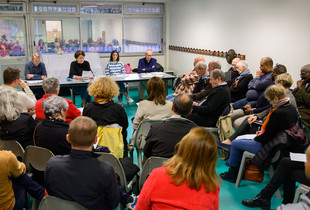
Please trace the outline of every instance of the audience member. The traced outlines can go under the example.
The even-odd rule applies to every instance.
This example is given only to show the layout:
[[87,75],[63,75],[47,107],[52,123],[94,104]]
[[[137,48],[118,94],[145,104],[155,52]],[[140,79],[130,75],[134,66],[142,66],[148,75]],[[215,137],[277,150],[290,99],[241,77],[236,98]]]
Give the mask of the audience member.
[[[110,59],[107,63],[107,65],[105,69],[105,75],[108,76],[116,76],[124,74],[126,74],[124,66],[122,62],[120,61],[119,60],[119,53],[116,49],[111,52]],[[118,97],[119,103],[122,104],[123,95],[125,95],[127,102],[130,103],[134,102],[132,98],[130,98],[127,90],[125,86],[127,84],[123,82],[117,82],[118,85],[120,89],[120,93]]]
[[[64,155],[69,153],[71,149],[71,145],[66,141],[66,136],[68,133],[69,125],[66,121],[66,113],[68,109],[69,105],[65,99],[56,95],[54,95],[47,98],[43,101],[42,105],[46,118],[41,121],[37,126],[34,133],[34,141],[35,145],[46,148],[53,152],[54,155]],[[49,77],[45,80],[50,79]]]
[[[79,50],[75,52],[74,56],[76,60],[77,61],[73,61],[70,66],[69,78],[71,78],[79,80],[83,80],[82,74],[83,76],[83,71],[91,71],[92,73],[89,62],[84,60],[85,56],[85,55],[84,51]],[[87,87],[81,86],[79,87],[72,87],[72,90],[79,93],[81,95],[82,101],[82,106],[83,108],[86,104],[91,102],[91,97],[89,96],[87,91]],[[95,76],[93,75],[89,78],[91,79]]]
[[35,182],[25,174],[26,168],[24,163],[18,161],[15,155],[10,151],[2,151],[2,145],[0,140],[0,178],[1,182],[0,189],[0,209],[23,209],[27,207],[27,198],[28,200],[27,192],[34,198],[41,200],[44,195],[44,188]]
[[[3,75],[3,85],[1,85],[0,90],[8,89],[17,92],[17,96],[20,101],[23,101],[23,112],[26,112],[30,110],[34,110],[35,108],[36,99],[35,96],[31,90],[20,78],[20,74],[21,70],[15,67],[8,67],[4,70]],[[17,91],[15,88],[19,86],[25,91]]]
[[152,156],[156,156],[160,157],[169,158],[174,155],[174,150],[175,146],[192,128],[197,126],[196,124],[189,120],[184,117],[191,113],[192,109],[192,104],[193,102],[191,97],[185,94],[177,95],[173,101],[172,110],[172,116],[160,123],[155,123],[151,125],[151,128],[146,139],[145,138],[146,143],[144,147],[144,156],[148,158]]
[[182,74],[180,77],[180,83],[176,88],[173,94],[167,96],[167,100],[173,101],[174,97],[180,94],[187,93],[187,94],[191,94],[199,80],[199,76],[195,68],[196,64],[201,61],[205,62],[205,58],[203,56],[200,56],[196,57],[193,64],[194,66],[194,68],[190,73],[186,74]]
[[31,57],[31,61],[27,62],[25,66],[25,78],[28,80],[42,80],[46,78],[47,76],[46,68],[44,63],[40,62],[40,55],[37,53],[33,53]]
[[[138,67],[138,71],[136,72],[141,73],[156,72],[157,70],[157,60],[153,58],[152,57],[152,50],[148,49],[145,54],[145,57],[140,59],[139,62]],[[140,82],[139,85],[138,89],[139,93],[139,99],[140,101],[144,100],[145,89],[147,85],[147,83],[145,82]]]
[[225,75],[220,69],[216,69],[211,71],[210,78],[210,82],[213,89],[206,98],[204,98],[199,104],[194,102],[193,111],[188,117],[188,118],[200,126],[215,127],[219,117],[227,106],[229,106],[230,100],[230,91],[225,80]]
[[76,202],[89,209],[114,209],[120,201],[120,192],[118,188],[115,172],[112,166],[106,162],[98,160],[97,155],[91,152],[94,144],[97,142],[97,125],[93,120],[87,117],[79,117],[74,119],[70,125],[67,137],[68,142],[71,143],[72,150],[69,155],[52,157],[47,163],[45,173],[45,185],[49,195],[58,197],[67,200]]
[[285,94],[285,90],[282,86],[278,85],[272,85],[265,91],[264,95],[269,102],[273,107],[269,113],[264,123],[261,128],[261,131],[257,131],[257,136],[253,139],[240,139],[232,141],[230,151],[230,155],[226,165],[230,165],[229,171],[221,174],[222,179],[226,180],[233,183],[236,181],[237,176],[238,172],[238,168],[244,151],[248,151],[253,153],[257,153],[264,145],[273,140],[273,139],[278,132],[283,131],[292,127],[296,124],[298,116],[297,110],[294,106],[290,104],[288,99]]
[[196,70],[200,78],[191,95],[193,99],[194,100],[199,101],[206,97],[212,90],[212,86],[209,81],[210,81],[210,72],[214,70],[215,69],[221,69],[221,65],[220,61],[216,60],[213,60],[208,63],[208,69],[206,69],[206,65],[200,63],[199,66],[197,62],[197,68]]
[[113,98],[119,95],[119,88],[115,81],[108,77],[102,77],[97,79],[88,87],[88,91],[91,96],[95,97],[95,101],[91,103],[86,105],[83,110],[83,116],[87,116],[91,118],[99,125],[104,125],[102,126],[108,125],[117,124],[122,127],[122,131],[124,146],[125,152],[124,150],[124,155],[126,158],[128,154],[127,149],[127,134],[128,120],[127,115],[125,111],[122,106],[118,104],[113,102]]
[[[270,108],[258,113],[257,113],[252,116],[246,118],[240,125],[236,130],[234,134],[224,141],[221,143],[231,145],[231,142],[239,136],[245,134],[255,134],[258,129],[261,125],[261,123],[256,121],[258,120],[262,120],[260,121],[264,122],[267,116],[271,109],[272,108]],[[277,76],[276,77],[275,83],[283,86],[285,90],[286,94],[286,97],[289,98],[290,104],[297,108],[296,102],[294,97],[290,90],[290,88],[293,83],[293,79],[291,75],[287,73],[284,73]],[[258,122],[256,123],[253,122]]]
[[[296,210],[294,209],[303,210],[308,210],[310,207],[310,192],[309,192],[302,195],[301,196],[301,202],[293,204],[289,204],[283,205],[283,204],[276,209],[278,210]],[[303,180],[305,180],[304,177],[308,180],[307,183],[308,187],[310,184],[310,150],[309,146],[306,152],[307,157],[307,161],[304,165],[304,174],[295,176],[296,179],[299,180],[299,177],[303,177]],[[304,182],[300,181],[297,182],[303,183]]]
[[[58,95],[60,90],[60,85],[58,79],[54,78],[55,77],[51,77],[43,80],[42,87],[45,93],[42,98],[37,101],[35,105],[36,119],[41,120],[45,119],[45,113],[43,109],[42,104],[46,99],[54,95]],[[79,116],[81,116],[81,111],[74,105],[72,101],[66,98],[62,98],[67,101],[68,106],[66,114],[66,119],[65,119],[69,124],[74,119]]]
[[238,58],[234,58],[231,63],[232,65],[232,66],[226,73],[225,71],[227,85],[230,87],[234,82],[236,78],[240,76],[240,75],[237,69],[237,64],[241,59],[237,57]]
[[[231,101],[232,103],[241,99],[245,98],[248,90],[248,86],[249,82],[253,79],[253,76],[248,68],[248,62],[244,60],[240,60],[236,65],[236,71],[237,71],[239,76],[235,77],[235,79],[231,84],[230,86],[228,85],[230,87],[231,95]],[[233,61],[233,66],[234,64],[234,60],[236,60],[235,58]]]
[[32,141],[33,133],[34,129],[36,125],[35,121],[30,114],[26,112],[23,105],[19,99],[15,90],[7,89],[2,89],[0,92],[0,116],[1,138],[3,140],[17,140],[25,149],[29,145],[33,145],[33,139]]
[[[285,157],[281,159],[281,160],[275,171],[273,176],[272,176],[270,181],[260,192],[256,197],[250,200],[242,200],[242,204],[248,207],[253,207],[270,208],[271,199],[274,193],[278,190],[281,185],[283,185],[284,194],[283,195],[283,204],[292,203],[294,198],[295,193],[296,183],[297,182],[310,186],[310,182],[305,175],[305,164],[302,162],[292,161],[289,157]],[[308,147],[307,152],[307,157],[308,155],[307,162],[310,162],[310,147]]]
[[219,191],[220,189],[218,183],[219,178],[216,172],[216,166],[218,154],[215,137],[204,128],[198,127],[199,128],[194,128],[185,136],[183,138],[179,144],[179,148],[176,154],[170,159],[164,163],[164,167],[154,169],[146,181],[140,194],[136,208],[137,210],[156,209],[210,209],[214,210],[219,209]]
[[297,81],[297,86],[293,91],[293,95],[295,96],[297,104],[297,107],[302,119],[303,124],[303,128],[305,132],[307,135],[308,139],[310,139],[310,64],[307,64],[301,68],[301,75],[300,73],[301,78],[302,79]]

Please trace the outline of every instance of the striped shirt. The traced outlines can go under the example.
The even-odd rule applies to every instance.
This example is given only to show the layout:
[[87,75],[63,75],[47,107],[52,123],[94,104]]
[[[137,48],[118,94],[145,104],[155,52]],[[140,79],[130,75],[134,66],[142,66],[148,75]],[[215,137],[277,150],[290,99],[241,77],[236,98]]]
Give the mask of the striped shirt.
[[105,72],[106,76],[113,76],[122,74],[126,74],[125,69],[123,63],[119,61],[120,62],[113,62],[109,61],[108,60],[107,65],[105,69]]

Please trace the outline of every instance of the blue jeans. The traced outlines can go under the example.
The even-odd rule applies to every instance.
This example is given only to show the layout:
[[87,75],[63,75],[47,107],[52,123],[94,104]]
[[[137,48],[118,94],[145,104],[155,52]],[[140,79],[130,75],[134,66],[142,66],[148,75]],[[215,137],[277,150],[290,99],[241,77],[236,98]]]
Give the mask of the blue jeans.
[[248,151],[255,154],[256,153],[262,148],[262,147],[261,143],[254,140],[244,139],[239,139],[232,141],[232,142],[230,150],[230,154],[229,158],[227,162],[228,165],[234,167],[239,167],[242,157],[244,151]]
[[248,99],[245,98],[241,99],[233,103],[232,105],[235,111],[237,109],[242,109],[245,105],[249,105],[248,104],[253,106],[254,105],[256,104],[256,101],[248,101],[246,100]]
[[79,93],[82,100],[84,100],[88,103],[92,102],[91,101],[91,98],[88,93],[87,88],[86,86],[79,86],[75,87],[72,87],[72,90],[75,92]]
[[118,85],[120,89],[119,93],[120,92],[118,97],[119,101],[123,99],[123,93],[127,93],[127,90],[125,86],[125,83],[121,82],[117,82]]

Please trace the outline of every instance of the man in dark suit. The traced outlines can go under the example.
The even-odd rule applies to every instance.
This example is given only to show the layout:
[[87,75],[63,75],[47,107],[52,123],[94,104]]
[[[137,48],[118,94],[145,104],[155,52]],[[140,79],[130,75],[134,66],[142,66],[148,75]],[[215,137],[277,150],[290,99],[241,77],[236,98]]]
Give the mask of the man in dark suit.
[[146,143],[144,149],[144,155],[148,158],[152,156],[156,156],[168,158],[172,157],[174,154],[174,150],[175,146],[192,128],[197,126],[196,124],[189,120],[185,118],[192,110],[192,106],[193,102],[191,97],[186,94],[180,94],[174,98],[172,109],[172,116],[162,122],[158,123],[152,125],[149,133],[146,139]]
[[199,104],[194,102],[192,114],[187,117],[199,126],[211,127],[215,127],[219,117],[227,106],[230,104],[230,91],[225,80],[225,75],[220,69],[216,69],[210,72],[210,83],[213,89],[208,96],[203,99]]

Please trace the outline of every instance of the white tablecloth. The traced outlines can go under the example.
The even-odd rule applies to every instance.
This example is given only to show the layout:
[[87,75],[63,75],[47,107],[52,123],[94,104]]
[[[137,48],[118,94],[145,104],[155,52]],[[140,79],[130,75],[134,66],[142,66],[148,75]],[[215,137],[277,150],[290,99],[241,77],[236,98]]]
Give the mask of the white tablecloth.
[[[75,61],[74,54],[65,54],[61,55],[53,54],[42,54],[41,57],[41,61],[45,64],[48,76],[49,77],[54,77],[60,79],[67,78],[69,74],[70,67],[71,61]],[[87,53],[85,57],[85,60],[89,62],[92,70],[96,76],[103,75],[103,70],[101,65],[100,58],[98,53]]]

